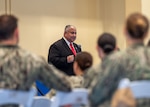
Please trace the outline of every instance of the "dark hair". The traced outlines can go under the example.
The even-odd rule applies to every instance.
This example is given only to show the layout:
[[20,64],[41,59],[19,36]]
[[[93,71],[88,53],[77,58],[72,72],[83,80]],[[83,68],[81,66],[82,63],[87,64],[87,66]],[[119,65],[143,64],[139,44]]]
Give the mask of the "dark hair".
[[68,32],[68,30],[72,27],[76,27],[72,25],[66,25],[64,31],[64,32]]
[[18,20],[15,16],[11,15],[1,15],[0,18],[0,40],[6,40],[10,38],[11,38],[11,37],[13,34],[16,28],[17,28],[17,24]]
[[149,22],[147,18],[143,15],[139,13],[133,13],[135,14],[131,14],[127,19],[126,23],[126,27],[127,31],[132,38],[137,38],[138,39],[143,38],[143,37],[148,31],[149,26]]
[[82,71],[83,69],[83,71],[92,66],[93,62],[93,58],[91,54],[87,52],[79,52],[81,53],[77,53],[76,57],[75,55],[75,60],[78,64],[81,69]]
[[69,28],[73,25],[66,25],[64,31],[66,32],[68,29]]
[[104,33],[100,35],[98,39],[97,43],[100,48],[102,48],[102,50],[103,50],[105,54],[109,54],[110,53],[115,49],[116,45],[116,39],[112,34],[108,33]]

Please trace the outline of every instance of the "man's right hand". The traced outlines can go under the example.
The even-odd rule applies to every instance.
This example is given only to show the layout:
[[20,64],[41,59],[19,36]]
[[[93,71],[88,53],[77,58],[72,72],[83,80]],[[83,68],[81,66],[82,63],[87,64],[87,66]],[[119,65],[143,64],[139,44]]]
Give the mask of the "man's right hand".
[[67,57],[67,61],[68,63],[72,63],[74,60],[74,55],[70,55],[68,56]]

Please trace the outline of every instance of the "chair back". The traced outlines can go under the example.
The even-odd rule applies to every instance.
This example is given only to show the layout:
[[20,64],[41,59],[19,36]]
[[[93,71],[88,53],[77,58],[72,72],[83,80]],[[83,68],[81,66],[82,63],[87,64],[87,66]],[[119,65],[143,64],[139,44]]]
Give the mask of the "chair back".
[[49,98],[42,96],[36,96],[35,98],[34,96],[34,100],[32,106],[33,107],[51,107],[51,100]]
[[32,107],[33,98],[36,94],[36,89],[33,88],[28,91],[13,90],[5,89],[0,89],[0,105],[11,104],[16,104],[20,105],[24,107]]
[[76,106],[77,104],[77,106],[80,105],[78,106],[84,105],[88,105],[88,91],[87,89],[83,89],[79,88],[80,89],[73,89],[72,92],[62,92],[58,91],[57,90],[56,95],[52,100],[52,102],[51,107],[58,107],[68,105],[72,105]]
[[121,106],[128,107],[137,107],[136,103],[136,99],[145,98],[143,99],[148,98],[150,98],[150,81],[148,80],[143,80],[131,81],[127,78],[122,79],[119,83],[118,88],[114,94],[111,101],[111,107],[123,107]]
[[138,99],[139,98],[150,98],[150,80],[142,80],[132,81],[132,83],[129,79],[125,78],[124,80],[123,78],[119,84],[119,88],[123,88],[128,87],[130,88],[134,97],[134,98]]

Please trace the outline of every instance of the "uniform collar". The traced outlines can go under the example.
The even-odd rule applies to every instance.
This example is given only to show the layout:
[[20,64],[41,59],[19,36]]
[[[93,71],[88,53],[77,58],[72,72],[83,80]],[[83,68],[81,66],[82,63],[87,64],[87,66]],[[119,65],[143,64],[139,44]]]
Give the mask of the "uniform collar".
[[144,43],[142,42],[138,43],[136,43],[130,46],[130,48],[136,48],[140,46],[144,46]]
[[18,48],[20,46],[16,45],[8,45],[0,44],[0,49],[1,47],[4,48]]

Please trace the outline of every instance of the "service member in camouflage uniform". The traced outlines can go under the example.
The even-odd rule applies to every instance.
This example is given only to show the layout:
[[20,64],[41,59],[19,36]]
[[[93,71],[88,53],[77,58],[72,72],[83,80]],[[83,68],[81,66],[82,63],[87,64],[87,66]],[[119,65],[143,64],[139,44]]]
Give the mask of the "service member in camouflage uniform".
[[[149,27],[149,23],[148,19],[144,16],[138,13],[134,13],[129,16],[126,22],[125,30],[126,34],[127,43],[128,43],[130,47],[125,51],[124,52],[120,52],[110,55],[104,62],[103,60],[103,65],[106,65],[101,67],[100,71],[103,71],[103,76],[99,75],[94,81],[95,81],[95,84],[91,91],[89,98],[90,100],[91,107],[97,107],[102,104],[106,101],[111,99],[111,98],[118,86],[119,81],[123,78],[129,78],[131,81],[136,80],[149,80],[150,78],[150,50],[148,47],[144,46],[144,39],[146,38],[148,31]],[[137,103],[137,107],[150,107],[150,100],[148,99],[138,99],[136,105]]]
[[[98,37],[97,44],[97,51],[99,56],[101,60],[102,61],[103,61],[111,54],[116,50],[116,40],[115,36],[109,33],[103,33]],[[96,77],[96,75],[97,77],[100,72],[102,77],[103,76],[102,74],[103,72],[99,70],[101,66],[99,63],[96,67],[91,68],[88,70],[87,71],[84,76],[85,80],[84,83],[84,87],[89,89],[89,87],[93,87],[92,86],[95,81],[93,81]],[[102,105],[99,107],[106,107],[110,104],[108,101],[106,102]]]
[[[76,54],[75,59],[73,65],[73,69],[76,76],[70,76],[69,78],[72,88],[83,88],[83,85],[85,81],[84,80],[83,76],[85,72],[85,70],[91,67],[93,63],[93,58],[91,54],[85,51],[77,53],[77,56]],[[56,93],[56,91],[52,89],[49,94],[50,94],[50,97],[54,96]]]
[[57,90],[66,91],[71,91],[71,86],[69,81],[68,83],[68,77],[67,77],[56,69],[56,68],[51,65],[47,64],[47,62],[42,58],[34,54],[32,54],[24,50],[18,46],[19,38],[17,25],[18,25],[17,21],[18,22],[16,17],[12,15],[1,15],[0,18],[0,88],[12,89],[19,90],[26,90],[30,89],[33,84],[35,80],[39,80],[44,83],[47,87],[53,88]]
[[[116,40],[115,36],[109,33],[105,33],[101,34],[98,38],[97,43],[97,51],[99,56],[101,60],[102,61],[103,61],[112,53],[116,50]],[[87,88],[92,87],[90,86],[92,83],[93,77],[94,79],[98,72],[99,73],[100,73],[99,68],[100,70],[100,64],[99,64],[95,67],[89,68],[91,69],[86,71],[88,72],[85,72],[84,79],[85,77],[84,87]]]
[[83,87],[84,82],[85,82],[83,77],[85,73],[85,69],[86,70],[92,66],[93,62],[93,58],[91,54],[89,52],[83,51],[84,52],[77,53],[77,56],[76,54],[75,59],[73,65],[73,69],[76,76],[72,76],[70,77],[70,81],[72,85],[73,88],[79,88]]

